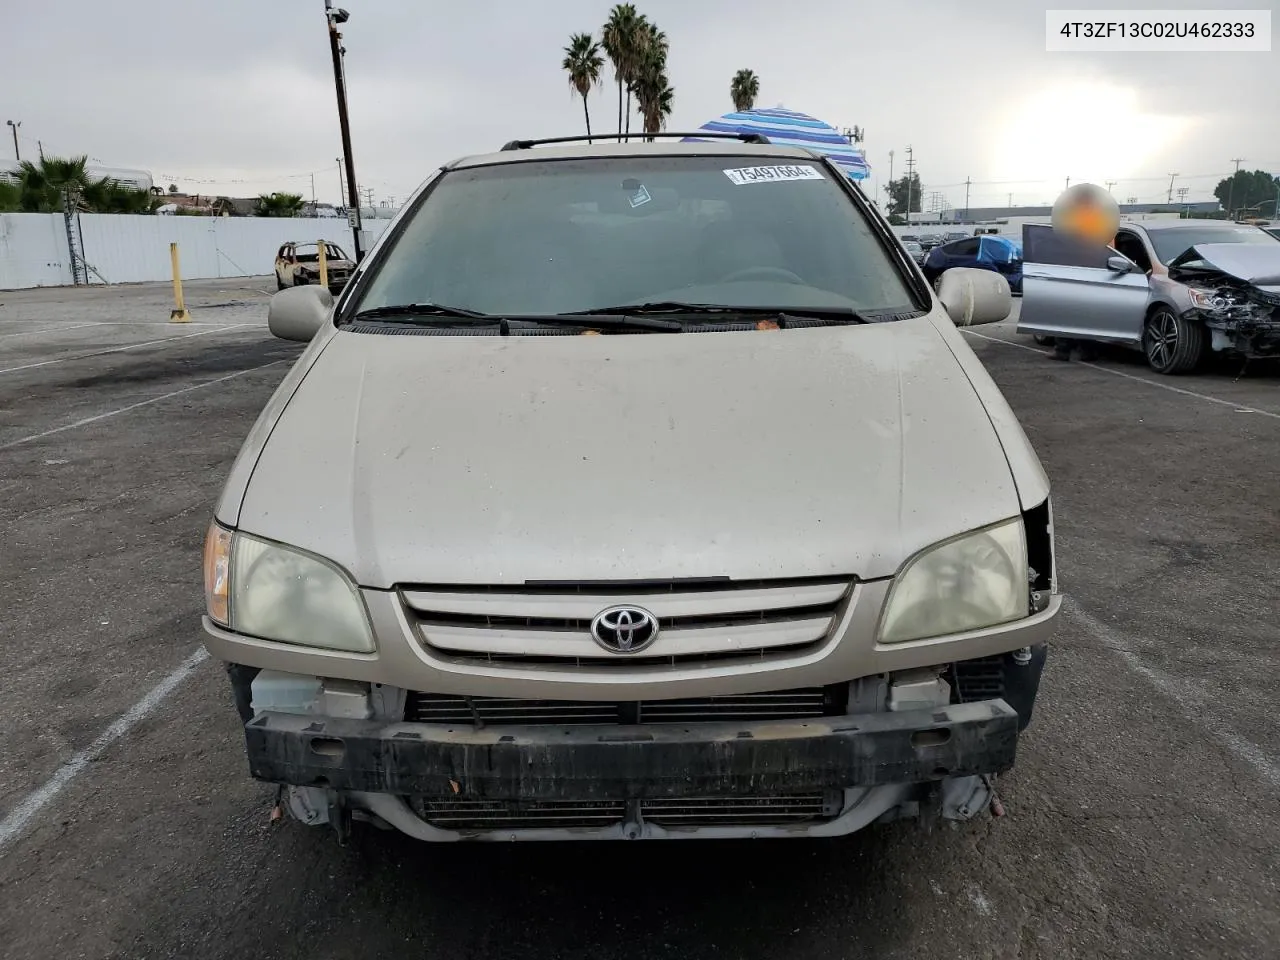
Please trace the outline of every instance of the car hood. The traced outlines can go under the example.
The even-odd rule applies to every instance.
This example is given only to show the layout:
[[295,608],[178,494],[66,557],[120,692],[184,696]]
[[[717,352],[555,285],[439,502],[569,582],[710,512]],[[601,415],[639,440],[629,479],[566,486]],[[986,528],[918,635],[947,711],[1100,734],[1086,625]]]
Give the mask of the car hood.
[[704,577],[746,579],[826,575],[889,576],[915,551],[947,537],[1017,515],[1020,507],[1011,471],[990,419],[951,348],[927,316],[890,323],[763,332],[672,335],[472,337],[333,333],[280,416],[256,463],[239,511],[239,529],[315,552],[345,566],[362,585],[662,580]]
[[1174,279],[1204,272],[1201,262],[1212,270],[1229,276],[1272,293],[1280,293],[1280,242],[1273,244],[1230,243],[1202,244],[1191,247],[1169,263],[1170,277]]

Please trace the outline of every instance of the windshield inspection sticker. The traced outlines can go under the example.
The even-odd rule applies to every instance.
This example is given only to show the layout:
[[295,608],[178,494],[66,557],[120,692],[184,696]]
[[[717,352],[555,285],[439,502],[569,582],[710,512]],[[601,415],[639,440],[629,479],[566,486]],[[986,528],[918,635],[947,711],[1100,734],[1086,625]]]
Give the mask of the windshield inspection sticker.
[[629,197],[630,206],[634,209],[648,202],[652,199],[645,186],[642,183]]
[[731,169],[724,169],[724,174],[736,185],[765,182],[809,180],[820,180],[825,178],[817,168],[807,165],[773,165]]

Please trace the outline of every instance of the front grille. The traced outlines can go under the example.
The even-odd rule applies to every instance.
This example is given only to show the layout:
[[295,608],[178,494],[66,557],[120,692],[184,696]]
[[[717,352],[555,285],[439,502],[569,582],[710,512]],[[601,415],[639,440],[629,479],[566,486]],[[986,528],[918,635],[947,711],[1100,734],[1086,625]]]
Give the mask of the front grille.
[[971,702],[1002,698],[1005,690],[1004,655],[990,657],[967,660],[952,665],[947,678],[952,685],[956,702]]
[[[466,832],[509,829],[572,828],[609,828],[627,820],[628,803],[621,800],[585,801],[564,800],[546,801],[513,801],[443,797],[415,798],[409,802],[421,819],[442,829]],[[638,818],[665,828],[689,828],[707,826],[762,826],[825,821],[836,817],[842,808],[843,794],[837,789],[823,793],[746,796],[679,797],[638,800]]]
[[516,802],[451,798],[418,798],[410,802],[422,819],[442,829],[465,831],[511,829],[608,827],[623,821],[626,810],[626,801],[546,801]]
[[[455,662],[491,665],[550,665],[620,669],[650,668],[702,662],[749,662],[793,656],[821,645],[829,638],[854,590],[849,579],[809,579],[805,580],[736,582],[725,580],[647,584],[554,584],[513,587],[405,587],[400,592],[404,609],[421,643],[435,655]],[[591,634],[591,621],[606,608],[623,604],[642,608],[658,619],[658,637],[650,646],[632,653],[618,654],[597,644]]]
[[847,685],[686,699],[610,702],[460,696],[410,691],[406,701],[405,720],[411,722],[465,726],[502,725],[560,726],[716,722],[744,722],[803,719],[844,713]]
[[665,798],[643,801],[641,805],[642,819],[664,827],[682,827],[748,825],[773,825],[786,823],[811,822],[829,819],[838,814],[843,797],[839,791],[829,791],[828,794],[781,795],[754,797]]

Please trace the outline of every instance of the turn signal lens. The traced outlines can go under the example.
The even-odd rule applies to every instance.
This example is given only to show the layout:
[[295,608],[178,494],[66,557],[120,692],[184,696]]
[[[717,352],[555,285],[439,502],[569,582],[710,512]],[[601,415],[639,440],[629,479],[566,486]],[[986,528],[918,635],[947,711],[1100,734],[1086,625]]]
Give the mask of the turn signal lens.
[[232,537],[232,533],[224,529],[215,522],[210,525],[205,542],[203,560],[203,571],[207,613],[211,620],[223,626],[229,626],[229,577]]

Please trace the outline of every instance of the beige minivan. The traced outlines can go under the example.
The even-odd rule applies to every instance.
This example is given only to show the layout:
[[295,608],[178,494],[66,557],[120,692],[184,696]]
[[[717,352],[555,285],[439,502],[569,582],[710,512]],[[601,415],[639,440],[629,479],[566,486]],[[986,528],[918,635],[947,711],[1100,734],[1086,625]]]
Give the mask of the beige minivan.
[[295,819],[348,835],[354,820],[437,841],[837,836],[902,816],[967,820],[984,813],[1031,717],[1058,599],[1049,482],[1012,411],[956,327],[1005,319],[1012,303],[1005,279],[991,271],[949,270],[935,294],[867,197],[830,162],[806,151],[728,135],[713,142],[592,144],[521,142],[438,169],[404,207],[336,300],[316,285],[282,291],[272,300],[268,324],[277,336],[309,343],[252,428],[218,501],[205,548],[206,646],[226,665],[244,728],[251,776],[280,786]]

